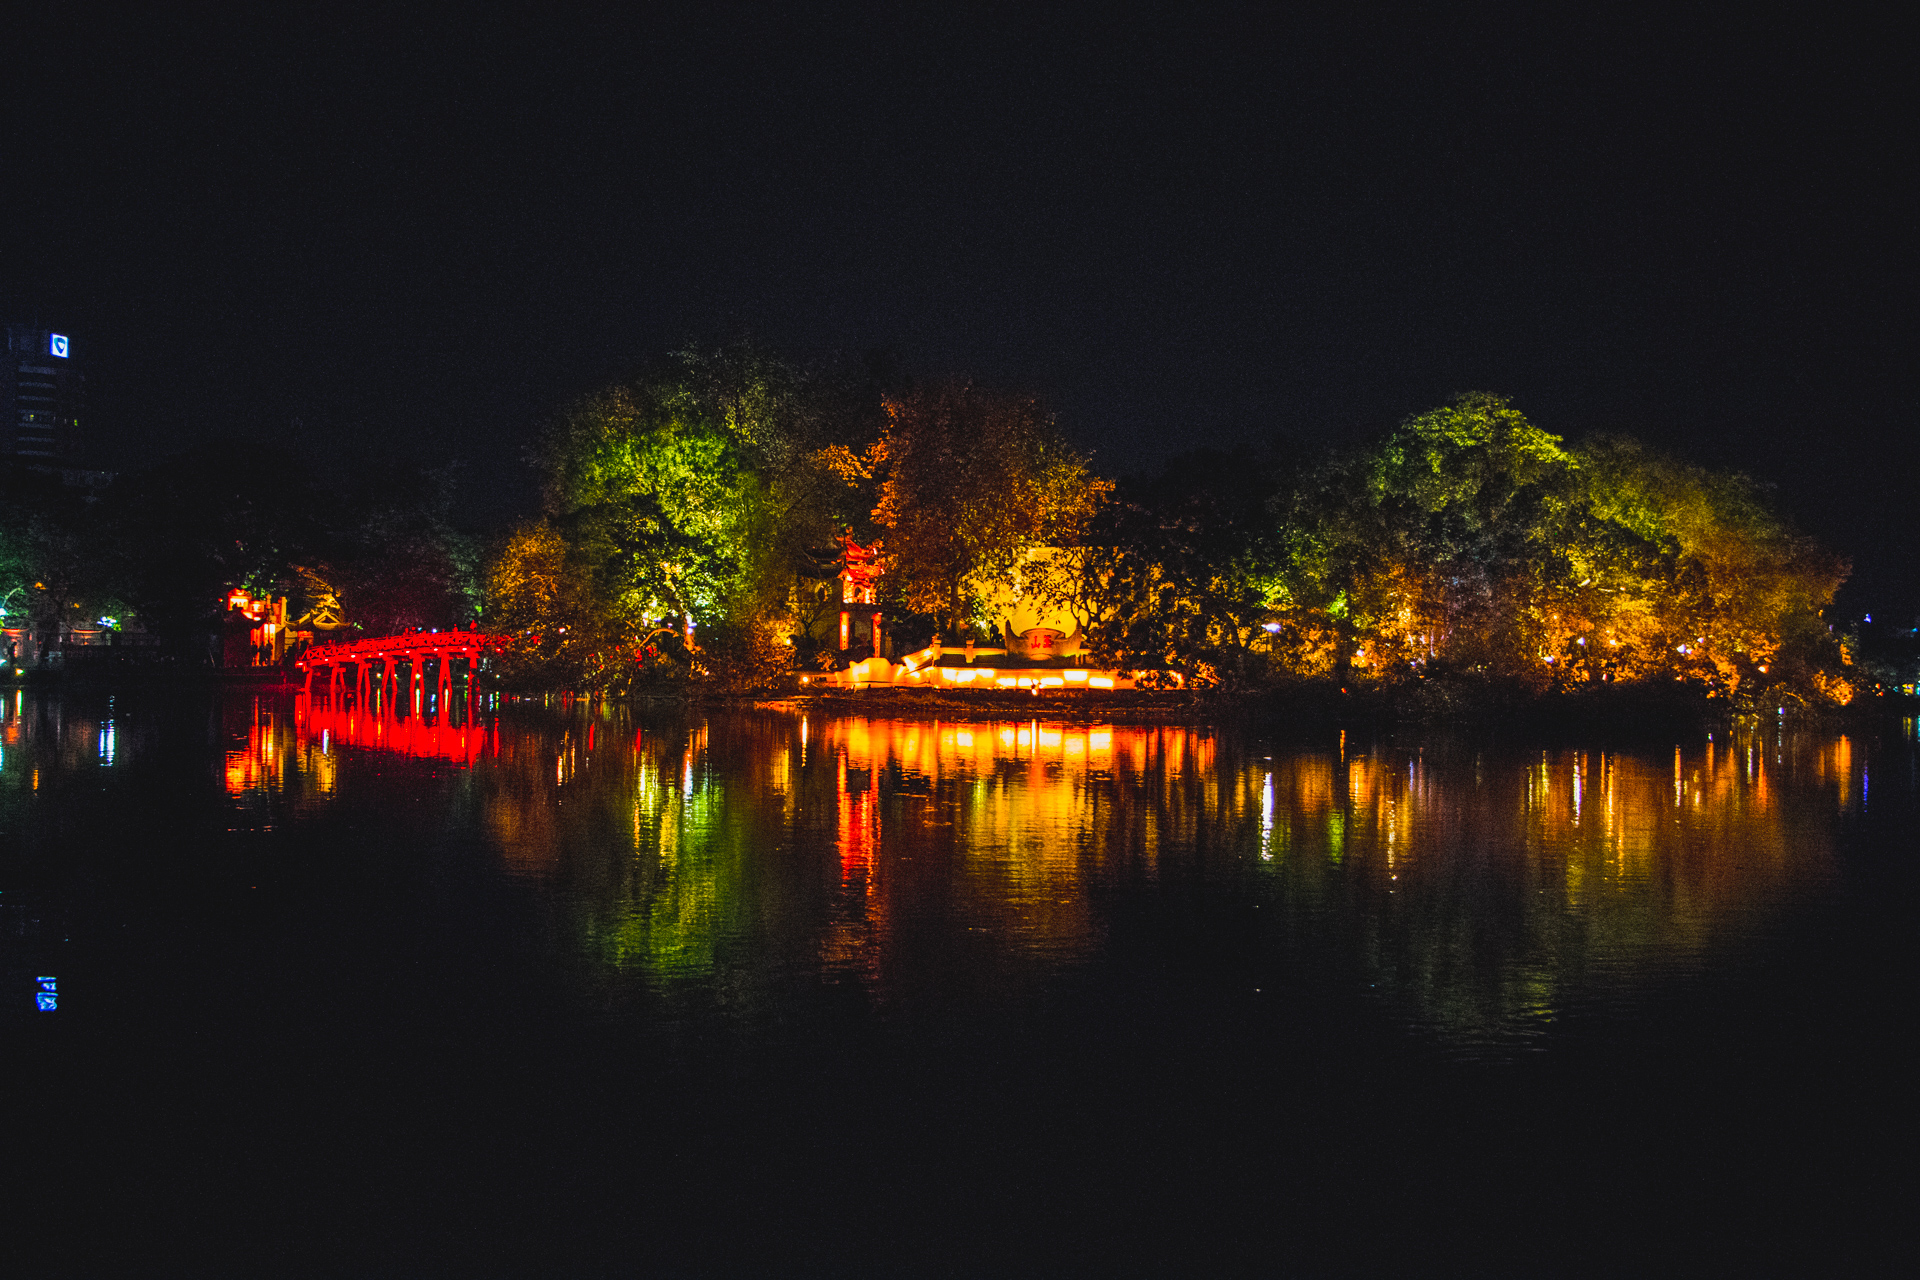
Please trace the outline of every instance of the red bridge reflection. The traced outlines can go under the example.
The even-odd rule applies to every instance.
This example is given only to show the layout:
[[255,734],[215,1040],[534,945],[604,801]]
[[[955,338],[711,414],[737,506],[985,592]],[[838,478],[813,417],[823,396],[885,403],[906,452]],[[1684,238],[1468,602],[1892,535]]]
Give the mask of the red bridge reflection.
[[297,702],[295,713],[297,734],[304,740],[322,740],[329,744],[382,749],[419,757],[444,759],[467,764],[499,753],[495,728],[473,715],[428,718],[424,716],[403,717],[370,708],[345,708],[318,703],[303,695]]

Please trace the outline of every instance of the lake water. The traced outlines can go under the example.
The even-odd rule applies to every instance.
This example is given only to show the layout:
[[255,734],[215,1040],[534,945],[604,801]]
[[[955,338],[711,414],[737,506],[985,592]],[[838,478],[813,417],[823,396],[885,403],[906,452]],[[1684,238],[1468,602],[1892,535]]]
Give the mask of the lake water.
[[1916,756],[1911,723],[1853,736],[1765,730],[1647,744],[1533,743],[1482,737],[1064,723],[1043,717],[965,722],[513,704],[485,714],[396,718],[269,694],[14,692],[0,706],[0,990],[17,1164],[33,1172],[9,1238],[44,1268],[968,1273],[1017,1271],[1734,1269],[1833,1263],[1887,1241],[1907,1202]]

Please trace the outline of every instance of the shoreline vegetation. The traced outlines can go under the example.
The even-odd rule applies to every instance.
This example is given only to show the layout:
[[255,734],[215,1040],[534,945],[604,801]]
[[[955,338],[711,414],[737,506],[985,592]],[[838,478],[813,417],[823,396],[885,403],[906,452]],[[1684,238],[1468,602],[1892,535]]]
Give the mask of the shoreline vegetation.
[[[1862,644],[1827,616],[1848,564],[1779,520],[1762,486],[1658,453],[1623,435],[1567,445],[1494,394],[1467,394],[1352,447],[1310,455],[1276,440],[1268,449],[1181,455],[1153,476],[1106,480],[1035,403],[961,383],[849,378],[739,349],[681,356],[573,408],[549,429],[534,457],[546,480],[544,514],[513,533],[490,562],[485,611],[493,627],[525,638],[501,669],[506,686],[606,695],[788,699],[800,673],[842,672],[881,653],[1018,644],[1006,600],[1052,612],[1072,663],[1165,675],[1186,693],[1099,698],[1116,712],[1353,715],[1417,722],[1830,717],[1861,696],[1899,690],[1901,672],[1862,661]],[[836,540],[872,550],[884,636],[847,633]],[[806,695],[811,706],[997,707],[997,695],[868,690]],[[1072,705],[1075,696],[1010,694],[1010,705]]]
[[856,679],[852,665],[938,645],[1027,654],[1030,634],[1056,662],[1139,673],[1180,690],[1034,697],[1009,690],[1007,705],[1065,707],[1098,696],[1103,714],[1356,717],[1418,723],[1584,720],[1824,719],[1906,703],[1917,655],[1875,646],[1830,611],[1849,564],[1781,521],[1762,485],[1661,454],[1622,434],[1568,444],[1492,393],[1468,394],[1345,448],[1308,454],[1276,436],[1261,447],[1179,455],[1153,476],[1103,478],[1035,400],[959,381],[914,381],[881,360],[808,366],[741,345],[676,353],[559,413],[533,440],[527,456],[542,480],[540,513],[488,541],[457,530],[454,473],[333,478],[273,450],[211,450],[121,478],[91,506],[17,474],[3,496],[0,559],[10,625],[40,636],[81,617],[160,640],[179,669],[218,661],[221,605],[231,590],[287,600],[287,617],[337,609],[354,636],[474,626],[511,639],[490,678],[500,691],[688,701],[809,699],[807,705],[1000,707],[995,693],[794,692],[801,674]]

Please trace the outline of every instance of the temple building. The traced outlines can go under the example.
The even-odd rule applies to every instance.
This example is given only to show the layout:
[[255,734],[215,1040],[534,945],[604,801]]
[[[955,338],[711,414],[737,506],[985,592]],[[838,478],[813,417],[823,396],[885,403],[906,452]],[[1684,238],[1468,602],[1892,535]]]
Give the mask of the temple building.
[[1053,548],[1033,548],[1010,582],[980,583],[976,591],[998,643],[981,643],[976,633],[952,644],[946,636],[932,636],[925,647],[894,658],[886,641],[885,609],[876,603],[875,582],[884,570],[879,560],[880,544],[865,548],[845,537],[836,582],[838,591],[838,659],[829,670],[801,676],[802,687],[858,689],[882,686],[905,688],[1030,690],[1034,692],[1088,692],[1126,688],[1179,685],[1178,674],[1095,668],[1083,645],[1083,627],[1075,617],[1028,588],[1030,573],[1063,552]]

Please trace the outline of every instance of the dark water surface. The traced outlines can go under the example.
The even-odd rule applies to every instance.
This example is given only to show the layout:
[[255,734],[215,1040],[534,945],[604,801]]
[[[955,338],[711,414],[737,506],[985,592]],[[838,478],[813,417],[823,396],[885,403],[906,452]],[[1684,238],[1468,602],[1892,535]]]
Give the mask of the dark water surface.
[[1463,738],[1317,735],[1022,721],[973,723],[512,706],[469,723],[393,720],[252,694],[71,696],[13,691],[0,711],[0,952],[11,1168],[29,1175],[8,1203],[9,1255],[33,1269],[452,1272],[1510,1271],[1834,1269],[1895,1241],[1911,1202],[1916,757],[1911,724],[1853,737],[1769,731],[1617,749]]

